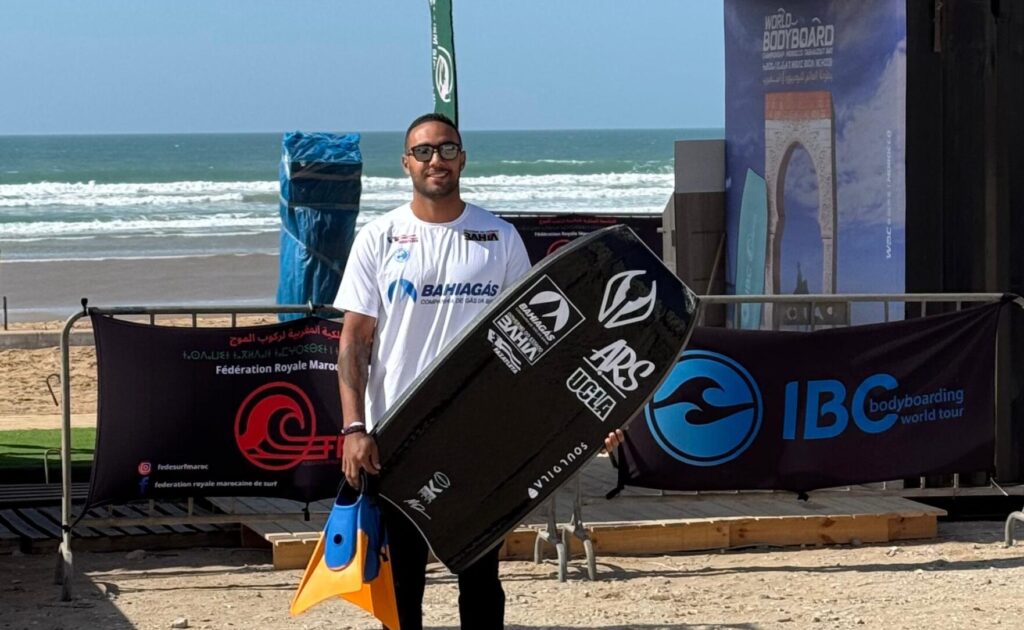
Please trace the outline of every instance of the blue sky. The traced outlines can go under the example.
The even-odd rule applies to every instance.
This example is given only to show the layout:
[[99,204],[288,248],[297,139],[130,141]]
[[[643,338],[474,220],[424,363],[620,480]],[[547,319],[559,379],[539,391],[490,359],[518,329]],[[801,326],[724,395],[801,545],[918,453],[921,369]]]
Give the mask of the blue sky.
[[[431,108],[428,0],[247,0],[56,0],[4,3],[0,25],[0,85],[0,134],[283,131],[294,128],[367,131],[402,129],[411,118]],[[645,128],[724,127],[724,68],[722,0],[454,0],[461,122],[465,129]]]

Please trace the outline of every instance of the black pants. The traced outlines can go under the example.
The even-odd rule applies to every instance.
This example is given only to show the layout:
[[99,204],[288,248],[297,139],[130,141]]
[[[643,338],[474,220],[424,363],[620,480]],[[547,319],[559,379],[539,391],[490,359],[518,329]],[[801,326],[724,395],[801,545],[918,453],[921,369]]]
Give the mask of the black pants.
[[[422,603],[425,585],[428,548],[423,538],[411,523],[386,501],[382,501],[381,506],[387,529],[391,561],[399,618],[402,630],[422,630]],[[465,630],[501,630],[504,626],[505,595],[498,576],[498,562],[500,544],[458,575],[459,593],[459,608],[461,627]]]

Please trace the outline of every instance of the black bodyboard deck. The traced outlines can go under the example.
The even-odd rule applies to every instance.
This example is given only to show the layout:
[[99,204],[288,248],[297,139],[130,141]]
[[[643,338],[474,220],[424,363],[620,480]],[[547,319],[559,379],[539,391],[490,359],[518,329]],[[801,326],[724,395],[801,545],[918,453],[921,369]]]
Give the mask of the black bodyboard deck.
[[423,535],[436,557],[452,571],[460,572],[485,553],[602,448],[604,437],[634,416],[673,367],[695,324],[698,299],[626,226],[615,226],[581,237],[533,268],[526,276],[499,296],[431,365],[379,422],[375,433],[383,466],[379,482],[379,493],[410,519]]

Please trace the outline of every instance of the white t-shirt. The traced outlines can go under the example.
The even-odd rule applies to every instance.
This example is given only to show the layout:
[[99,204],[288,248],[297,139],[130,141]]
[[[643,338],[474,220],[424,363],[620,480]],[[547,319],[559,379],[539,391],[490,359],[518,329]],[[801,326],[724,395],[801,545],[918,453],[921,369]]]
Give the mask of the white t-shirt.
[[457,219],[448,223],[428,223],[415,217],[408,203],[365,225],[356,236],[334,306],[340,309],[374,317],[377,321],[366,395],[366,424],[371,428],[454,337],[503,290],[527,272],[530,265],[521,237],[511,224],[470,203]]

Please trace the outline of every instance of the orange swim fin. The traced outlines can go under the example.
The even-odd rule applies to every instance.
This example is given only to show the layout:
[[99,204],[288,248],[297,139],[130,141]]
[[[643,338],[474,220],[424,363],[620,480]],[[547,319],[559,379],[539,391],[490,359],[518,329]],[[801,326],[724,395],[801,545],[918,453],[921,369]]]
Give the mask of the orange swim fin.
[[359,494],[346,485],[343,485],[291,604],[291,614],[296,615],[329,598],[339,596],[355,604],[375,616],[391,630],[400,630],[390,560],[386,554],[386,541],[377,504],[369,495]]
[[[391,567],[389,559],[384,559],[380,565],[377,577],[368,582],[364,582],[358,591],[340,594],[342,598],[358,606],[373,615],[390,630],[400,630],[396,598]],[[360,538],[366,540],[361,534]]]
[[329,570],[324,561],[324,545],[325,535],[322,533],[291,603],[290,611],[293,616],[303,613],[311,607],[325,600],[343,593],[358,592],[362,587],[362,568],[353,563],[344,569],[337,571]]

